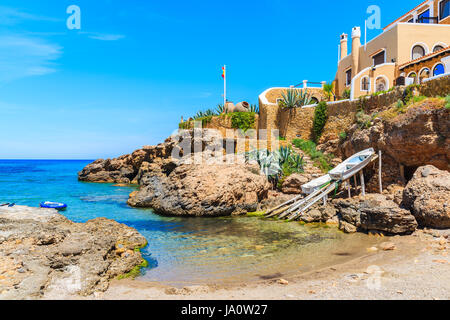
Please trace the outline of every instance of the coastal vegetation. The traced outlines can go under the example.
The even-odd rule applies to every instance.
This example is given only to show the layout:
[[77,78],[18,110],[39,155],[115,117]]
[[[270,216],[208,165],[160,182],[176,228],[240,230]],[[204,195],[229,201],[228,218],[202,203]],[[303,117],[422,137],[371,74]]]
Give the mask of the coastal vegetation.
[[253,112],[235,112],[230,115],[231,117],[232,128],[241,130],[244,132],[248,131],[249,129],[253,129],[255,126],[255,113]]
[[313,134],[314,140],[316,143],[319,141],[328,118],[328,116],[327,103],[323,101],[316,106],[314,114],[313,125]]
[[266,149],[262,150],[255,150],[245,153],[245,157],[247,161],[256,161],[260,167],[262,172],[272,184],[274,188],[279,188],[283,180],[294,173],[303,173],[305,163],[303,157],[293,151],[291,147],[282,147],[277,151],[270,151]]
[[292,143],[296,147],[306,153],[313,160],[314,164],[324,172],[328,172],[332,169],[331,160],[335,157],[331,154],[325,154],[317,150],[317,144],[312,141],[300,139],[294,139]]
[[323,86],[323,90],[326,96],[328,101],[331,101],[331,97],[334,96],[333,88],[333,84],[331,83],[327,83]]
[[292,109],[299,107],[300,107],[311,104],[312,100],[311,101],[311,97],[308,93],[307,90],[303,90],[291,88],[286,90],[286,93],[282,92],[282,99],[278,101],[278,103],[281,108]]

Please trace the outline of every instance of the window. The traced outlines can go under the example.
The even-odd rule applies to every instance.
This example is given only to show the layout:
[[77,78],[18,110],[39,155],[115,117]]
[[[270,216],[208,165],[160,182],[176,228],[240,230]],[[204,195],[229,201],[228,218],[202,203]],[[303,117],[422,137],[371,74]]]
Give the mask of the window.
[[430,72],[431,71],[427,68],[424,68],[419,74],[419,84],[423,83],[423,80],[429,78]]
[[385,59],[386,53],[383,49],[383,51],[379,53],[374,56],[373,57],[373,65],[375,66],[386,63],[385,62]]
[[412,60],[414,60],[422,57],[426,55],[425,50],[421,45],[417,45],[413,47],[412,52]]
[[361,86],[361,91],[369,91],[370,89],[370,84],[369,77],[364,77],[363,79],[362,77]]
[[385,79],[381,77],[376,80],[376,92],[385,91],[387,90],[387,84],[386,79]]
[[450,16],[450,0],[442,0],[444,1],[440,2],[439,14],[440,20],[441,20],[449,16]]
[[437,76],[445,73],[444,66],[441,64],[439,64],[435,66],[433,70],[433,76]]
[[429,20],[430,16],[430,11],[429,9],[425,11],[418,16],[418,22],[421,23],[429,23],[430,19]]
[[433,50],[433,52],[437,52],[443,50],[444,48],[444,47],[440,45],[436,45]]
[[346,70],[346,86],[349,86],[351,84],[352,78],[352,71],[350,68],[347,72]]

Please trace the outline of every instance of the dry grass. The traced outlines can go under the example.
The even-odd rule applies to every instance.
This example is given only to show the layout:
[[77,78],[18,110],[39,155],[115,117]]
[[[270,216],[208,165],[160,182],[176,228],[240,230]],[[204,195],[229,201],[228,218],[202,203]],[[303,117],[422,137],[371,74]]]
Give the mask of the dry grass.
[[427,110],[435,110],[440,109],[445,107],[446,103],[445,98],[439,97],[432,98],[428,98],[421,96],[420,97],[416,97],[412,99],[412,100],[408,105],[404,105],[400,102],[392,105],[389,109],[379,113],[377,116],[387,121],[391,121],[395,119],[399,116],[406,113],[410,110],[424,111]]

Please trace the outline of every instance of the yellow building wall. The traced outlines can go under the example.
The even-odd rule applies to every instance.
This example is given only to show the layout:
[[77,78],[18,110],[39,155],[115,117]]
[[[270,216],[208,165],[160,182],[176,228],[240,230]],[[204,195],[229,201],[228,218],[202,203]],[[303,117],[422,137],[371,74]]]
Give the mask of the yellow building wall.
[[[346,85],[346,70],[352,67],[352,78],[365,69],[373,65],[373,61],[372,57],[382,49],[386,49],[386,63],[393,63],[400,65],[412,60],[412,49],[414,45],[420,44],[426,48],[426,54],[431,53],[435,45],[450,46],[450,25],[440,24],[421,24],[399,23],[384,32],[369,42],[365,47],[363,43],[359,50],[359,65],[358,70],[354,70],[351,54],[345,57],[340,61],[336,77],[337,94],[341,97],[345,89],[350,89],[351,87]],[[389,80],[390,86],[393,86],[395,80],[398,75],[393,71],[391,66],[382,69]],[[362,92],[355,92],[355,97],[359,96]],[[378,76],[381,73],[377,71]],[[357,86],[360,86],[358,82]]]

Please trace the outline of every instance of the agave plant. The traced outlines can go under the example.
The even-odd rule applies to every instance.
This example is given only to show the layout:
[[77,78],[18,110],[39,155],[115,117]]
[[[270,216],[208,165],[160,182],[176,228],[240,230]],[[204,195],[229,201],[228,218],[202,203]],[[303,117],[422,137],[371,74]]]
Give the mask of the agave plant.
[[259,107],[257,105],[251,104],[250,107],[250,112],[255,112],[253,113],[259,114]]
[[207,117],[214,116],[216,115],[215,111],[209,109],[205,111],[198,111],[194,117],[193,117],[195,121],[196,119]]
[[311,103],[311,98],[307,91],[308,90],[302,90],[291,88],[287,90],[285,94],[283,91],[282,95],[283,99],[280,101],[280,105],[285,108],[289,108],[289,109],[303,106],[308,105]]
[[289,160],[291,162],[291,166],[295,168],[298,172],[304,172],[304,163],[305,165],[304,157],[297,154],[295,154],[291,156]]
[[228,113],[226,108],[225,108],[223,104],[218,104],[216,109],[216,113],[220,115],[220,114],[224,113],[224,114]]
[[256,150],[248,152],[245,155],[247,161],[257,161],[261,169],[261,173],[265,175],[269,178],[276,176],[278,176],[281,170],[280,163],[280,156],[279,152],[271,152],[266,149],[264,150]]
[[279,152],[280,156],[279,163],[280,161],[280,165],[282,165],[290,159],[292,153],[292,149],[289,147],[280,147]]

